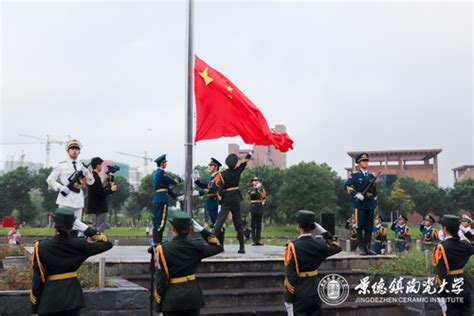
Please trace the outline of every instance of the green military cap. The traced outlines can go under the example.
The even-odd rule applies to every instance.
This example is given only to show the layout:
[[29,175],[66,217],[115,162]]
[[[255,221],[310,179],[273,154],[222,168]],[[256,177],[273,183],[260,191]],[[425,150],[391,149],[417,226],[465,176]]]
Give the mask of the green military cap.
[[399,219],[398,217],[399,221],[400,219],[404,219],[406,223],[407,221],[408,223],[408,218],[404,215],[399,215]]
[[60,207],[53,212],[53,216],[55,223],[64,225],[66,228],[71,229],[76,218],[74,214],[74,209],[69,207]]
[[458,216],[454,215],[444,215],[439,222],[442,226],[453,227],[458,227],[460,224],[460,219]]
[[188,228],[191,224],[192,226],[192,219],[190,215],[186,212],[178,211],[176,213],[175,211],[170,221],[170,223],[176,228]]
[[315,222],[316,220],[316,215],[314,212],[307,210],[300,210],[297,212],[296,219],[297,223],[302,224],[310,224]]

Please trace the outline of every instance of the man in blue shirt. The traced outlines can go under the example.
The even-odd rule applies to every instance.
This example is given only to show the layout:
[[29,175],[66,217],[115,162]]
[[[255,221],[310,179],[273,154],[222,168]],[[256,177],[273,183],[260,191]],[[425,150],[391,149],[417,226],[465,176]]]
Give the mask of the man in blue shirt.
[[345,188],[352,198],[352,205],[354,209],[354,216],[356,220],[357,230],[357,238],[360,255],[373,255],[376,253],[370,249],[374,220],[374,215],[377,204],[377,192],[375,182],[364,195],[363,193],[370,183],[376,176],[368,170],[369,156],[367,153],[360,153],[356,158],[359,170],[352,173],[345,183]]
[[206,196],[206,208],[210,218],[211,222],[211,228],[213,228],[215,224],[217,219],[218,209],[219,204],[217,196],[218,187],[214,182],[215,177],[219,171],[219,168],[223,165],[216,159],[212,157],[209,166],[209,172],[211,173],[210,177],[206,180],[202,181],[198,179],[195,180],[195,184],[200,188],[199,193],[200,196]]
[[156,244],[161,243],[168,213],[168,195],[175,199],[177,198],[176,194],[171,190],[170,186],[176,185],[180,182],[179,179],[175,180],[168,176],[165,170],[167,164],[166,155],[164,154],[154,160],[158,167],[155,173],[153,183],[154,193],[152,202],[153,206],[153,243]]

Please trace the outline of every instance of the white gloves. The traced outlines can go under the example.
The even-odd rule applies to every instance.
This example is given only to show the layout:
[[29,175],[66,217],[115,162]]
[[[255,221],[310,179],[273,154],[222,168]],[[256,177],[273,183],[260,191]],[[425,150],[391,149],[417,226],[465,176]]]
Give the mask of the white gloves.
[[66,196],[72,191],[66,186],[62,185],[59,189],[60,189],[59,191],[65,196]]
[[261,204],[263,205],[261,206],[265,205],[266,200],[264,200],[266,199],[262,200]]
[[355,194],[354,198],[359,199],[357,200],[363,201],[365,199],[364,195],[360,194],[362,193],[359,193]]
[[193,180],[195,181],[199,179],[200,177],[200,175],[198,171],[194,171],[193,174]]
[[192,195],[193,196],[199,196],[199,191],[197,190],[193,190]]
[[321,225],[316,222],[314,222],[315,226],[316,226],[315,230],[316,234],[321,235],[322,235],[327,232]]
[[183,200],[184,202],[185,196],[183,195],[181,195],[177,197],[177,200],[182,202]]
[[294,316],[293,304],[292,303],[284,302],[285,307],[287,312],[287,316]]
[[195,231],[202,232],[204,229],[204,227],[202,226],[193,219],[192,220],[193,224],[193,228]]

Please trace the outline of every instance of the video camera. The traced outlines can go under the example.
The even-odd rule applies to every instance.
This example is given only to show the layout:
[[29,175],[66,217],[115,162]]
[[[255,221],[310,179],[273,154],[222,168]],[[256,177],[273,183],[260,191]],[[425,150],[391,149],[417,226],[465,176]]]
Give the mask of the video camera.
[[115,182],[115,180],[114,173],[115,173],[120,170],[120,167],[116,165],[110,165],[112,166],[108,166],[108,168],[106,172],[107,177],[107,181],[109,184]]
[[[81,170],[77,170],[68,178],[68,182],[67,186],[72,192],[79,193],[82,187],[82,180],[84,177],[84,175],[82,171]],[[84,164],[83,163],[84,167],[88,168],[88,165]],[[60,193],[65,196],[67,195],[62,192]]]

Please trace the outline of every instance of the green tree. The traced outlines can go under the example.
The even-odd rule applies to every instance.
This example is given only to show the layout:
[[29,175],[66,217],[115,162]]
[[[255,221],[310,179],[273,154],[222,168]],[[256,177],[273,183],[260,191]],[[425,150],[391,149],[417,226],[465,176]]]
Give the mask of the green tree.
[[405,192],[400,183],[400,182],[396,181],[390,194],[391,205],[392,204],[394,208],[394,209],[399,211],[402,214],[412,213],[415,206],[415,204],[412,200],[409,194]]
[[51,190],[46,182],[47,178],[54,168],[50,167],[48,168],[41,168],[38,172],[34,177],[34,187],[38,189],[41,193],[43,199],[42,204],[42,210],[48,213],[52,213],[57,207],[56,201],[58,194],[58,192]]
[[32,205],[30,198],[29,193],[33,186],[33,178],[29,172],[27,167],[19,167],[9,172],[0,177],[0,217],[9,216],[15,208],[18,212],[17,221],[29,223],[35,219],[36,213]]
[[454,204],[458,209],[462,209],[464,210],[474,212],[474,178],[467,178],[463,180],[456,182],[453,189],[451,193],[453,200]]
[[333,213],[339,215],[340,207],[337,203],[337,197],[335,189],[336,185],[335,182],[336,176],[334,171],[326,164],[317,164],[314,162],[303,162],[292,166],[285,171],[284,182],[277,194],[279,212],[285,216],[287,222],[293,222],[297,211],[301,209],[306,209],[314,211],[318,213],[325,212]]
[[122,209],[125,203],[130,196],[131,192],[132,192],[133,188],[130,184],[127,179],[123,177],[118,176],[114,179],[117,186],[117,190],[112,194],[108,198],[108,204],[109,208],[110,216],[114,215],[115,221],[115,227],[117,224],[117,215]]

